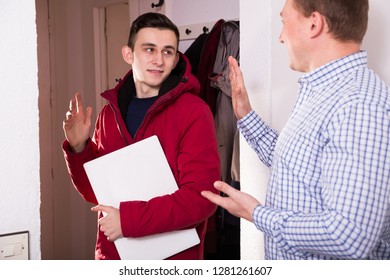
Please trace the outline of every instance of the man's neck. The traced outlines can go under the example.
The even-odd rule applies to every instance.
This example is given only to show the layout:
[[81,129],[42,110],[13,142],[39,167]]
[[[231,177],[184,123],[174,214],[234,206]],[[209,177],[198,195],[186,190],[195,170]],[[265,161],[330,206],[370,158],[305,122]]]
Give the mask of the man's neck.
[[136,97],[141,99],[144,98],[148,98],[157,96],[159,93],[159,88],[155,87],[152,87],[137,83],[136,81],[135,83],[136,93]]
[[334,40],[332,42],[328,43],[322,48],[317,48],[318,52],[313,56],[315,58],[312,62],[310,66],[309,72],[330,62],[352,54],[359,52],[361,49],[361,44],[354,42],[341,42]]

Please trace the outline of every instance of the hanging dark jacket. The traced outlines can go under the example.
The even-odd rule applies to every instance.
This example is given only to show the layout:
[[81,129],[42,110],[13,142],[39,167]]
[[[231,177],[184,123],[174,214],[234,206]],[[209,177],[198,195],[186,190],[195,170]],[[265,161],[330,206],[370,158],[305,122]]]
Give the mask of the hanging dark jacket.
[[239,62],[240,44],[240,30],[238,21],[227,21],[222,24],[221,33],[212,74],[209,77],[211,81],[211,86],[219,91],[216,101],[215,122],[222,167],[222,179],[232,185],[240,181],[239,162],[239,133],[236,125],[237,119],[236,119],[232,105],[231,87],[229,77],[229,72],[228,57],[232,56]]
[[214,116],[216,109],[216,103],[218,92],[219,91],[212,87],[211,88],[209,76],[213,71],[218,45],[221,33],[221,28],[225,20],[221,19],[216,22],[216,23],[208,35],[202,49],[201,56],[198,67],[198,71],[196,77],[198,78],[200,85],[200,96],[209,106]]

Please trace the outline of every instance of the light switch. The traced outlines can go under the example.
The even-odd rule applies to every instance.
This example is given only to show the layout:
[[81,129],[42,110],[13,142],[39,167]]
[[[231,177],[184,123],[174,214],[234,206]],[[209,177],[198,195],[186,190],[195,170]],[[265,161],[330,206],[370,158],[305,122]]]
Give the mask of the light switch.
[[15,245],[14,243],[13,251],[15,256],[20,255],[21,255],[24,248],[22,243],[16,243]]
[[5,245],[4,247],[0,248],[0,254],[5,258],[9,257],[14,256],[14,248],[13,244],[9,245]]
[[29,243],[28,232],[18,232],[16,233],[7,234],[3,235],[0,235],[0,260],[29,260]]
[[17,243],[13,244],[10,244],[6,245],[1,248],[0,249],[0,254],[2,254],[4,258],[8,258],[13,256],[17,256],[22,254],[24,248],[22,243]]

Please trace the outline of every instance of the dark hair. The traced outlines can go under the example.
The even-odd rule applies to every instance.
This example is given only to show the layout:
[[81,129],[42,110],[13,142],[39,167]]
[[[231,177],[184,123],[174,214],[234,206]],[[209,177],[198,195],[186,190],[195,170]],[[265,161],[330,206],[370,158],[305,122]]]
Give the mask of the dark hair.
[[324,16],[329,27],[329,32],[337,39],[341,41],[354,41],[360,43],[362,42],[367,30],[369,5],[368,0],[294,0],[296,7],[302,12],[305,17],[309,17],[315,10]]
[[176,36],[177,40],[177,44],[179,44],[179,31],[177,27],[169,18],[164,15],[159,13],[150,12],[141,15],[135,20],[133,22],[130,29],[129,37],[128,42],[128,46],[132,49],[134,49],[135,40],[137,34],[141,29],[150,27],[153,28],[157,28],[163,30],[170,30],[174,32]]

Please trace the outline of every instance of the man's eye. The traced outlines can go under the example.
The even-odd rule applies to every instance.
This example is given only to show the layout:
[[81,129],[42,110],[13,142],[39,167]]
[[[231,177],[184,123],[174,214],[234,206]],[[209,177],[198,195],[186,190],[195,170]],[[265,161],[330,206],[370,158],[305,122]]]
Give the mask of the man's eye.
[[163,54],[166,55],[172,55],[173,53],[173,51],[167,50],[163,51]]

